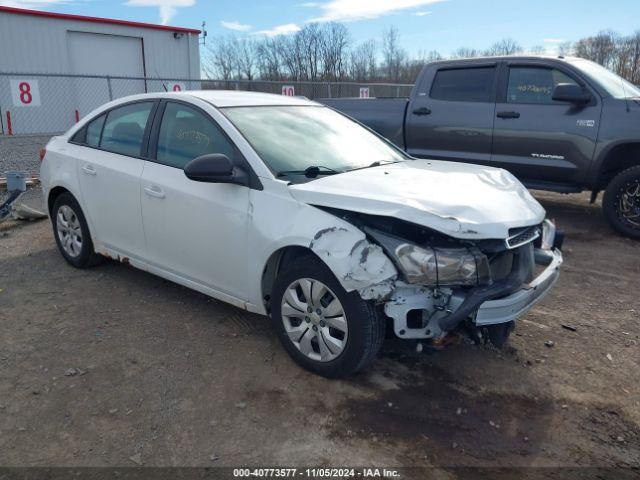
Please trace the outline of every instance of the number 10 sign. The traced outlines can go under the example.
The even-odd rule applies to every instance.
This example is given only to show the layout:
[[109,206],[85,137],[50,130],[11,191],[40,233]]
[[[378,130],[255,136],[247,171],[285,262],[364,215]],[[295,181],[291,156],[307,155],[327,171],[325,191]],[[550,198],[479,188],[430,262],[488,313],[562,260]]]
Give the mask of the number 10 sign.
[[41,106],[38,81],[33,79],[12,79],[10,82],[13,105],[18,107]]

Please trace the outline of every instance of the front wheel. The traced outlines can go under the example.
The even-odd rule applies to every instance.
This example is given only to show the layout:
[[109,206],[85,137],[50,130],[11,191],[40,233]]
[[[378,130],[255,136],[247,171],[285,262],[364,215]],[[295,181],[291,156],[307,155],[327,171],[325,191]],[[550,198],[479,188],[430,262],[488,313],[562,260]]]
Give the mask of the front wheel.
[[636,239],[640,239],[640,166],[634,166],[619,173],[607,186],[603,200],[603,212],[606,219],[612,228],[621,234]]
[[357,292],[346,292],[326,265],[314,258],[306,258],[287,267],[276,279],[271,299],[271,317],[273,325],[284,347],[292,358],[301,366],[319,375],[330,378],[346,377],[362,369],[373,361],[383,343],[385,332],[385,323],[383,317],[379,315],[373,303],[362,300]]

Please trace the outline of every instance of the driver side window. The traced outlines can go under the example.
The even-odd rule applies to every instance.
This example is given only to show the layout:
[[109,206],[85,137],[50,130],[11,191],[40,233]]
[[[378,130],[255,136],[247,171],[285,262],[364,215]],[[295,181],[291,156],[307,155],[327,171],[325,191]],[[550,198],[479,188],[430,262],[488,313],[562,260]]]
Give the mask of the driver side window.
[[202,155],[217,153],[224,154],[233,160],[234,156],[234,149],[231,143],[209,117],[198,110],[179,103],[167,102],[160,127],[157,149],[157,161],[165,165],[182,169],[190,161]]

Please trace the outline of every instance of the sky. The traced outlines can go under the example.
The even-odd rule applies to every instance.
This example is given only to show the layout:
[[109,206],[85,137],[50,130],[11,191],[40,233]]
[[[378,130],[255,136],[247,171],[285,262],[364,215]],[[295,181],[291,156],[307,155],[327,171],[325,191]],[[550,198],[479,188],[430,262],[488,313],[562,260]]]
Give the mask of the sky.
[[609,28],[622,34],[630,34],[640,29],[640,0],[440,0],[200,0],[0,0],[0,5],[4,5],[65,13],[105,17],[197,28],[205,21],[210,43],[218,35],[233,33],[241,37],[260,37],[281,33],[290,35],[309,22],[343,21],[349,28],[354,43],[374,39],[379,40],[387,27],[395,26],[399,29],[401,43],[412,55],[435,50],[446,56],[461,46],[483,50],[499,39],[512,38],[526,49],[541,45],[553,54],[560,42],[573,41]]

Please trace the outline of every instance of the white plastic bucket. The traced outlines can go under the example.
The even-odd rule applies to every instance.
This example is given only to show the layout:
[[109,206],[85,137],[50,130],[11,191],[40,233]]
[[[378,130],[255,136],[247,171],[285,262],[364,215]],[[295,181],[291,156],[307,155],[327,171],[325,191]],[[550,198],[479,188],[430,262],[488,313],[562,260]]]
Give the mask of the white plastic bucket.
[[9,171],[4,173],[7,180],[7,190],[10,192],[18,190],[22,192],[26,191],[26,181],[29,175],[25,172],[13,171]]

